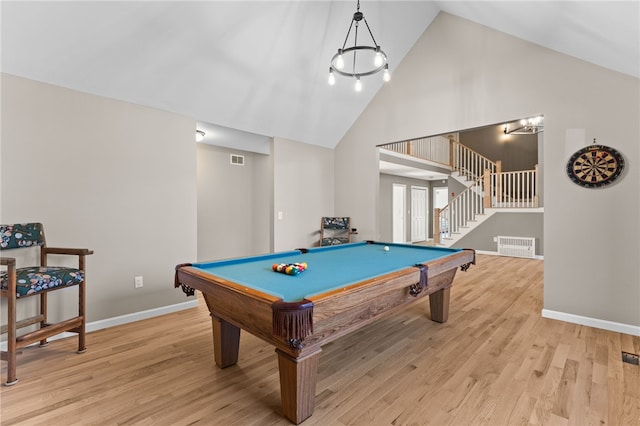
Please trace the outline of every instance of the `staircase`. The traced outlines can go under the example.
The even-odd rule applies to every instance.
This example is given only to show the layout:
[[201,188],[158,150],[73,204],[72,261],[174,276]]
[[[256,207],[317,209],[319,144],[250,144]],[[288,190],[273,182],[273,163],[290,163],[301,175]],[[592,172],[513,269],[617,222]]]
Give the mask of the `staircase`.
[[[464,184],[466,188],[456,196],[442,209],[434,209],[433,233],[435,245],[450,247],[500,209],[538,208],[538,165],[532,170],[502,172],[500,160],[495,162],[461,144],[451,137],[428,138],[385,145],[383,148],[431,161],[445,163],[448,151],[448,165],[452,171],[451,176]],[[431,158],[432,153],[436,153],[436,158]]]

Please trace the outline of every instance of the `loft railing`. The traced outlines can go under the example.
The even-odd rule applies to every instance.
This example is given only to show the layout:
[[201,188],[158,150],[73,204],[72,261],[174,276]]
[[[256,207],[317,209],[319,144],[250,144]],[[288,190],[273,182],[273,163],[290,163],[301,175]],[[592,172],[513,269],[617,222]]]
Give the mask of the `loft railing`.
[[486,157],[456,141],[453,136],[436,136],[386,144],[380,147],[388,150],[410,156],[450,166],[452,171],[464,177],[469,181],[474,181],[483,175],[484,170],[489,170],[493,173],[500,172],[500,162],[494,162]]
[[533,170],[493,173],[486,171],[483,177],[483,187],[489,189],[484,191],[484,198],[483,203],[485,207],[498,208],[533,208],[538,207],[538,190],[539,186],[538,179],[538,165],[536,165]]
[[434,242],[439,245],[443,238],[451,238],[452,234],[459,233],[461,229],[468,226],[469,222],[475,221],[478,215],[484,214],[486,208],[529,208],[538,207],[538,165],[532,170],[509,172],[491,173],[488,168],[481,177],[477,179],[467,188],[455,197],[442,209],[434,208],[434,219],[433,230]]
[[406,141],[398,142],[382,145],[381,148],[406,155],[446,165],[450,165],[450,146],[448,138],[440,136],[436,136]]

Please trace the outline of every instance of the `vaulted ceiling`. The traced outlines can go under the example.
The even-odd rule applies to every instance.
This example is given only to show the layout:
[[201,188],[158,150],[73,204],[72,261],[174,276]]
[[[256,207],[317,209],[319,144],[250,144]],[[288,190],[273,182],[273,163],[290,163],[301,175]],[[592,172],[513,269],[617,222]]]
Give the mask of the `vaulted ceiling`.
[[[260,135],[280,137],[327,147],[335,146],[383,84],[379,75],[366,77],[362,93],[354,93],[352,79],[340,78],[334,87],[327,86],[327,79],[330,59],[343,42],[356,5],[355,1],[166,1],[97,2],[44,1],[2,1],[1,6],[1,71],[7,73],[85,92],[182,114],[202,123],[209,123]],[[441,11],[452,14],[612,70],[640,78],[640,1],[588,1],[361,1],[361,8],[377,41],[388,53],[391,72]]]

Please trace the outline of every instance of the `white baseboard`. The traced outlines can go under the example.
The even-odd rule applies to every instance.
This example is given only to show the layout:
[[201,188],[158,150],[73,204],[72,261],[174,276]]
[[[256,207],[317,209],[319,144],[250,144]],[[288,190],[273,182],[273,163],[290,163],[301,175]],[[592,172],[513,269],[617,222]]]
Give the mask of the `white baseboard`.
[[594,318],[577,315],[561,312],[545,309],[543,309],[541,315],[545,318],[553,319],[586,326],[603,329],[616,332],[637,336],[640,336],[640,326],[635,326],[627,324],[615,322]]
[[[479,254],[491,255],[500,256],[504,256],[496,251],[490,251],[476,250],[476,253]],[[540,255],[535,255],[533,259],[538,260],[544,260],[544,256]]]
[[[189,301],[167,306],[152,309],[133,313],[89,323],[86,326],[86,331],[90,332],[125,324],[150,318],[171,313],[180,311],[198,306],[198,302],[196,299]],[[70,335],[76,335],[71,333],[70,333]]]
[[[198,302],[195,298],[194,300],[133,313],[87,323],[86,328],[87,333],[116,326],[134,322],[167,314],[193,308],[198,306]],[[74,333],[64,332],[47,339],[50,341],[56,340],[77,335]],[[4,341],[0,343],[0,350],[7,351],[7,342]],[[34,345],[38,345],[37,341]]]

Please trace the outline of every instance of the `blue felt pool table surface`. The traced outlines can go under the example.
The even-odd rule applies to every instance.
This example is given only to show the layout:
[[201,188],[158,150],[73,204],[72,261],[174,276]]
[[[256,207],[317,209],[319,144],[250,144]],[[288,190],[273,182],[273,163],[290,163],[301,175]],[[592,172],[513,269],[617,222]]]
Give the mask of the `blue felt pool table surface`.
[[[422,264],[460,252],[461,249],[421,246],[402,244],[358,242],[341,245],[311,248],[305,253],[297,250],[257,256],[201,263],[193,263],[193,267],[203,272],[280,298],[287,303],[297,301],[410,267],[416,264]],[[272,271],[273,263],[301,263],[306,261],[308,268],[298,275],[289,275]],[[385,245],[389,247],[389,251],[384,250]]]

